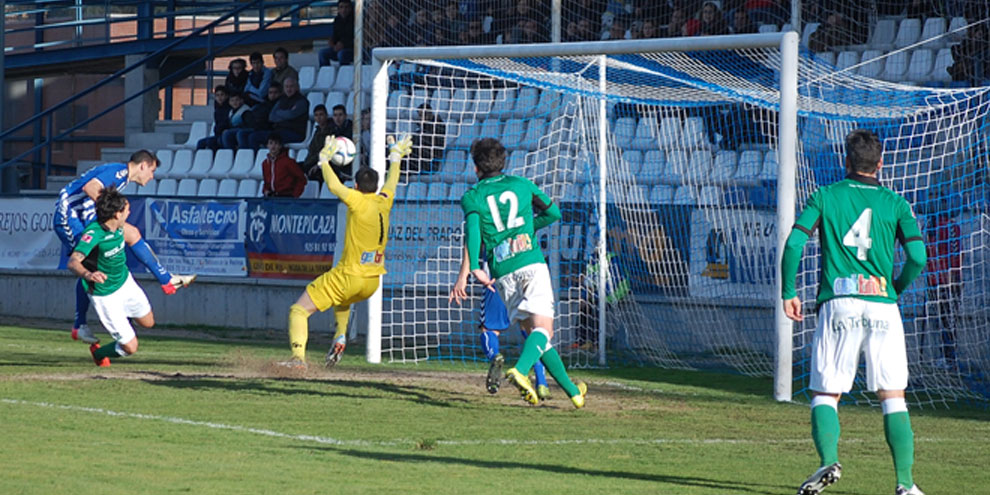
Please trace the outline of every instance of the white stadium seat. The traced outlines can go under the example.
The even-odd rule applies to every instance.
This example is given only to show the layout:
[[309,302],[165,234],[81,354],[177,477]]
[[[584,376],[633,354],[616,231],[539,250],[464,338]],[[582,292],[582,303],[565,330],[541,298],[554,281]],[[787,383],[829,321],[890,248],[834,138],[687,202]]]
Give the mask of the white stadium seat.
[[301,66],[298,71],[298,77],[299,89],[302,93],[306,93],[310,91],[315,83],[316,69],[314,66]]
[[193,164],[193,151],[189,149],[182,149],[175,152],[172,161],[172,165],[165,177],[179,179],[186,177]]
[[874,26],[869,40],[868,47],[874,50],[889,50],[892,46],[897,33],[896,22],[892,19],[880,19]]
[[185,197],[196,196],[198,188],[197,180],[190,178],[180,179],[179,181],[176,193],[176,195]]
[[185,143],[179,144],[171,144],[167,146],[172,149],[186,149],[195,150],[199,140],[207,137],[208,127],[206,122],[202,121],[198,121],[192,123],[188,137]]
[[135,194],[148,196],[149,195],[155,195],[157,187],[157,180],[152,178],[146,185],[138,187],[138,188]]
[[933,55],[931,50],[927,49],[917,49],[912,52],[908,70],[905,76],[906,80],[914,82],[925,82],[929,80],[932,71],[933,63]]
[[248,178],[254,165],[255,151],[250,149],[241,149],[236,152],[234,159],[234,163],[228,174],[232,179],[243,179]]
[[250,198],[257,197],[258,193],[259,182],[257,180],[248,178],[249,179],[242,179],[238,186],[237,197],[244,198]]
[[229,178],[221,179],[219,183],[217,193],[217,197],[225,197],[223,198],[235,197],[237,194],[238,182],[236,179]]
[[887,57],[883,72],[880,78],[892,82],[902,82],[905,78],[908,70],[909,62],[909,54],[905,51],[899,51],[891,54]]
[[904,48],[918,42],[921,32],[921,20],[916,18],[906,18],[901,21],[898,28],[897,34],[894,41],[894,48]]
[[931,40],[922,45],[926,49],[936,50],[943,47],[947,44],[946,27],[947,22],[945,17],[930,17],[925,21],[920,38],[920,40]]
[[176,177],[179,179],[188,178],[201,179],[206,177],[213,164],[213,151],[210,149],[199,149],[201,150],[196,150],[192,166],[184,177]]
[[174,153],[171,149],[161,149],[156,152],[156,156],[160,162],[155,172],[155,176],[160,178],[167,177],[172,164]]
[[268,152],[265,148],[261,148],[258,152],[256,156],[254,165],[249,173],[248,177],[258,180],[263,180],[263,163],[267,157]]
[[214,178],[207,178],[200,181],[198,188],[197,195],[200,197],[216,197],[218,193],[218,180]]
[[208,177],[220,179],[227,177],[233,165],[234,154],[232,149],[218,149],[214,155],[213,164],[208,173]]
[[950,48],[944,48],[939,50],[935,57],[935,60],[933,68],[928,79],[934,81],[947,82],[951,81],[951,78],[946,69],[954,63]]
[[336,72],[334,66],[324,66],[319,69],[315,82],[311,89],[318,91],[328,91],[334,84]]
[[864,64],[857,69],[857,73],[865,77],[874,78],[879,78],[883,71],[885,59],[879,58],[884,54],[878,50],[868,50],[863,52],[862,61]]
[[338,70],[332,87],[333,91],[348,92],[352,90],[354,76],[354,69],[353,65],[341,65]]
[[860,55],[858,52],[849,50],[839,53],[835,65],[838,70],[843,70],[858,64],[860,60]]
[[161,196],[172,196],[176,195],[177,185],[177,180],[169,178],[167,179],[163,179],[158,182],[158,186],[157,188],[156,195]]

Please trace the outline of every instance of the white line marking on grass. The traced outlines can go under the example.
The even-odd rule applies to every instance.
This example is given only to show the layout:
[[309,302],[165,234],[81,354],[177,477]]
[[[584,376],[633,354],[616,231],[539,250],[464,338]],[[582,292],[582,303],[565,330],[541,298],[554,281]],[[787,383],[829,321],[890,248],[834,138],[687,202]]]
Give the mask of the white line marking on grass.
[[[165,422],[175,424],[247,433],[263,436],[340,446],[377,446],[392,447],[404,445],[414,445],[419,442],[408,439],[400,439],[388,441],[344,440],[314,435],[299,435],[237,425],[193,420],[175,417],[116,411],[99,408],[0,398],[0,403],[29,406],[78,412],[86,412],[114,417]],[[716,438],[686,439],[658,438],[578,439],[546,440],[493,439],[471,440],[436,440],[437,444],[451,446],[500,445],[552,445],[556,446],[571,445],[658,445],[667,444],[690,445],[762,445],[811,443],[810,437],[799,439],[765,439],[761,440]],[[963,439],[953,439],[923,437],[914,439],[917,443],[928,443],[957,442]],[[862,439],[843,439],[842,443],[863,443]]]

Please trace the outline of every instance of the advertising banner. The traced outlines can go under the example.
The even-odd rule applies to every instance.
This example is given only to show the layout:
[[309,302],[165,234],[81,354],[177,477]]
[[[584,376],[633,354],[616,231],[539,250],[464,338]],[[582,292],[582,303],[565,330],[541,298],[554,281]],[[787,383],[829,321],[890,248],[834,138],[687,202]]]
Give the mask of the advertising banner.
[[52,231],[52,218],[55,207],[55,197],[15,197],[13,198],[0,198],[0,268],[43,269],[58,269],[61,252],[61,243]]
[[246,201],[248,219],[246,251],[251,277],[311,279],[332,268],[336,251],[338,200],[311,202],[284,200],[259,199]]
[[[245,224],[244,213],[245,203],[240,200],[221,201],[165,198],[153,198],[131,197],[131,215],[127,221],[137,226],[164,266],[173,273],[195,273],[201,275],[242,277],[247,275],[244,241]],[[132,271],[140,272],[147,270],[134,256],[128,256],[128,265]]]
[[775,213],[770,211],[723,210],[694,210],[691,215],[690,295],[694,297],[715,298],[752,299],[763,301],[775,301],[774,284],[776,275],[777,237]]

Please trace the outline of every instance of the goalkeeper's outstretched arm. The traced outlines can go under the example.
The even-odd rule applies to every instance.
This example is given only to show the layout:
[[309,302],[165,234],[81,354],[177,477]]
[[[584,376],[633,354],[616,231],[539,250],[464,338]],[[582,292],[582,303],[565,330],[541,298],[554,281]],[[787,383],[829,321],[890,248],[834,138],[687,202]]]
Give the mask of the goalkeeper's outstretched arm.
[[342,200],[344,200],[346,196],[350,194],[350,189],[343,185],[330,165],[330,159],[336,151],[337,143],[336,137],[331,135],[326,137],[325,143],[319,155],[319,162],[324,180],[330,192]]
[[403,158],[411,153],[412,147],[412,139],[410,135],[405,135],[396,143],[393,136],[387,136],[387,143],[389,147],[389,161],[390,165],[387,174],[385,182],[381,191],[390,197],[394,197],[394,192],[398,184],[400,167]]

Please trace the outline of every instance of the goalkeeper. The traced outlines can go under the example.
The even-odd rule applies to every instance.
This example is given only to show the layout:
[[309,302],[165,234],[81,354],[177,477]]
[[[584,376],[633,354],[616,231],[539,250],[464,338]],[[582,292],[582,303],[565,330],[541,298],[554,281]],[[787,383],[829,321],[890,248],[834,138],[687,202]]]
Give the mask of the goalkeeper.
[[[518,361],[504,376],[518,388],[525,401],[535,405],[540,400],[526,375],[539,359],[579,409],[585,405],[586,384],[572,382],[557,351],[551,347],[554,311],[554,293],[548,268],[535,236],[535,231],[552,223],[560,218],[559,206],[527,178],[502,174],[507,150],[497,139],[484,138],[472,143],[471,152],[479,182],[462,196],[461,203],[465,216],[465,241],[472,275],[490,291],[496,283],[509,315],[510,322],[519,321],[521,328],[529,333]],[[486,248],[494,281],[480,268],[479,258],[482,242]]]
[[[481,331],[480,340],[483,351],[489,362],[489,368],[486,379],[486,390],[491,394],[496,394],[500,388],[504,358],[499,351],[499,334],[511,326],[505,306],[496,290],[484,290],[481,305]],[[448,302],[455,302],[459,304],[468,297],[466,289],[470,268],[469,257],[465,245],[462,255],[462,260],[458,277],[451,291]],[[538,397],[542,402],[551,398],[543,364],[537,361],[533,367],[537,383],[536,390]],[[521,331],[525,340],[528,335],[526,331]]]
[[310,283],[289,310],[289,331],[292,359],[284,364],[296,367],[306,367],[305,352],[308,336],[308,317],[317,310],[323,311],[333,307],[336,323],[336,330],[331,348],[326,356],[325,364],[328,368],[339,362],[346,345],[346,333],[351,305],[367,299],[378,289],[381,274],[385,273],[385,250],[389,228],[389,217],[399,176],[400,163],[411,151],[411,138],[406,136],[389,147],[390,165],[385,183],[380,192],[376,193],[379,177],[377,171],[363,166],[355,175],[355,189],[349,189],[342,184],[330,165],[330,159],[336,151],[337,139],[329,135],[320,154],[319,162],[326,185],[348,208],[344,246],[337,265]]

